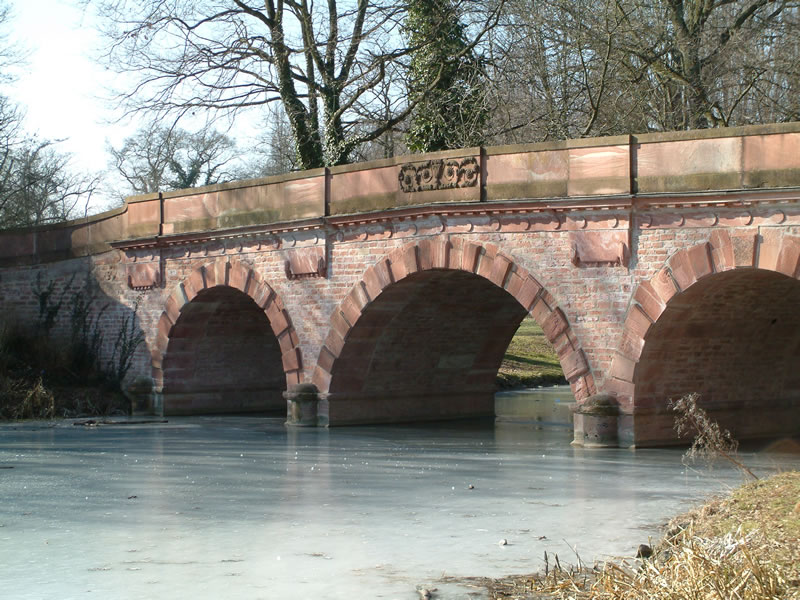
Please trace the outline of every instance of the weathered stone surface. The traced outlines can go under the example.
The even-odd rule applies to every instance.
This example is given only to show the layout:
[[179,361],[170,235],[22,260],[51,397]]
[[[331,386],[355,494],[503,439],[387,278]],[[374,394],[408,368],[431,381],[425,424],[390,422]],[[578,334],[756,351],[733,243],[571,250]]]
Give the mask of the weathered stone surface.
[[573,444],[590,448],[616,447],[618,443],[618,425],[619,405],[615,396],[608,394],[596,394],[577,404],[574,409],[576,426]]
[[731,241],[733,253],[734,263],[736,267],[750,267],[754,265],[756,243],[758,238],[756,233],[741,233],[737,232],[731,236]]
[[789,133],[746,136],[743,140],[744,149],[743,162],[744,182],[745,186],[753,188],[779,187],[795,185],[800,174],[800,136]]
[[142,290],[149,289],[156,286],[160,283],[160,266],[156,263],[137,263],[128,266],[128,285],[131,289]]
[[630,160],[629,149],[627,145],[612,145],[584,148],[574,148],[569,150],[569,165],[568,196],[612,195],[630,193]]
[[647,143],[641,143],[637,148],[637,190],[641,193],[697,191],[723,189],[733,189],[741,187],[742,141],[739,137],[726,138],[647,142],[647,136],[638,136]]
[[506,154],[490,154],[487,158],[487,200],[501,200],[527,198],[566,197],[568,193],[569,150],[565,149],[552,149],[547,150],[524,152],[513,152]]
[[307,277],[319,277],[324,276],[326,269],[325,251],[324,247],[318,246],[304,248],[287,250],[286,270],[287,278],[292,279]]

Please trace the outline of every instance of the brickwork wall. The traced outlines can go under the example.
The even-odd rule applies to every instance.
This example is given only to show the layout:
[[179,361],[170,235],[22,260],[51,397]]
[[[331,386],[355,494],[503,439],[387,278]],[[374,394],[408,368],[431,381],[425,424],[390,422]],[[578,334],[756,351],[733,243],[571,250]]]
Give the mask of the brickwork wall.
[[[34,266],[2,269],[0,273],[0,319],[32,333],[41,330],[42,317],[39,306],[41,295],[52,286],[49,305],[59,304],[54,325],[48,334],[55,343],[66,343],[71,337],[73,325],[71,310],[77,295],[87,299],[87,276],[92,280],[88,292],[94,300],[87,321],[91,328],[96,322],[103,335],[100,360],[104,368],[118,356],[117,339],[121,328],[133,322],[135,327],[148,329],[147,307],[151,306],[154,311],[160,299],[143,296],[119,284],[117,274],[118,256],[115,252],[92,257],[74,259]],[[129,383],[139,378],[149,379],[151,375],[150,357],[146,346],[141,346],[135,354],[132,367],[126,379]],[[142,306],[134,316],[138,298]]]
[[701,404],[714,419],[741,439],[781,434],[795,434],[800,427],[800,381],[796,375],[800,357],[800,241],[797,224],[775,225],[774,221],[785,221],[785,213],[777,211],[779,219],[765,214],[763,226],[746,217],[738,227],[678,227],[638,231],[635,273],[638,281],[624,322],[622,337],[604,389],[615,394],[627,416],[621,430],[628,443],[646,445],[677,440],[673,429],[674,417],[667,408],[669,400],[693,391],[702,394]]
[[[534,232],[498,234],[482,233],[453,235],[448,237],[482,245],[494,245],[531,273],[554,298],[555,305],[563,310],[591,365],[595,379],[601,379],[610,365],[613,355],[615,339],[619,335],[633,285],[632,276],[625,267],[599,266],[577,267],[571,263],[574,251],[569,232],[538,231]],[[376,249],[376,242],[348,242],[337,245],[333,254],[332,285],[325,290],[326,295],[337,299],[336,306],[356,285],[366,269],[384,259],[395,249],[408,242],[407,238],[389,245],[382,241]],[[442,236],[428,236],[428,239],[441,239]],[[337,265],[337,256],[344,264]]]
[[[329,417],[332,423],[352,420],[357,414],[359,421],[413,420],[459,416],[493,415],[494,379],[508,344],[526,312],[512,296],[493,284],[476,275],[441,269],[417,273],[390,286],[364,310],[350,331],[332,374]],[[358,401],[357,410],[346,404]]]

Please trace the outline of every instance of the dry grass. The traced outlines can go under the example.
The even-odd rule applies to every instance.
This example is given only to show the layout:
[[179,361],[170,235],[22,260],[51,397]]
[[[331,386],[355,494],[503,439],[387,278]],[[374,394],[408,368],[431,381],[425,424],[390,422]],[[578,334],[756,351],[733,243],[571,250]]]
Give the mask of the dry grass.
[[44,386],[41,376],[32,380],[16,379],[0,375],[0,419],[8,419],[12,420],[41,418],[50,419],[55,416],[55,402],[53,392]]
[[506,352],[497,377],[497,385],[501,388],[509,388],[530,387],[538,385],[551,385],[566,383],[561,366],[555,351],[544,335],[541,328],[531,317],[526,317],[522,322]]
[[669,407],[676,413],[675,428],[679,436],[689,434],[693,435],[693,442],[685,455],[685,459],[693,462],[698,459],[712,462],[718,458],[728,461],[741,471],[754,479],[759,479],[737,456],[738,444],[729,431],[721,429],[717,422],[709,418],[705,410],[698,406],[699,394],[695,393],[690,393],[677,400],[669,401]]
[[41,377],[19,378],[0,374],[0,420],[46,419],[91,416],[107,416],[128,414],[130,402],[119,392],[97,384],[91,385],[63,384],[46,384]]
[[461,582],[485,589],[491,599],[632,600],[800,600],[800,472],[792,471],[742,486],[725,499],[718,499],[673,520],[651,559],[612,562],[589,569],[556,569],[545,575],[514,576],[498,579],[468,579]]
[[0,320],[0,420],[45,419],[85,416],[126,414],[130,408],[130,403],[117,388],[102,377],[92,368],[75,371],[76,360],[74,348],[69,344],[62,344],[25,330],[12,320]]

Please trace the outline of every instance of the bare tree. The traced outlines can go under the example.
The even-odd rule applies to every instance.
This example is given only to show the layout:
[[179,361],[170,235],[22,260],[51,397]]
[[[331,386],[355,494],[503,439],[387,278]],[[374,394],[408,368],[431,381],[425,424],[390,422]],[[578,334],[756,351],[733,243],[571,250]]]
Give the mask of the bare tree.
[[[80,216],[78,208],[83,207],[83,215],[98,184],[98,178],[75,172],[70,165],[70,156],[57,150],[57,142],[25,134],[23,112],[4,95],[0,95],[0,229],[37,225],[61,221]],[[14,77],[9,69],[24,62],[25,52],[7,41],[7,29],[13,17],[7,2],[0,2],[0,82],[14,81]]]
[[509,0],[501,25],[491,33],[493,111],[489,131],[491,142],[501,143],[757,123],[797,119],[800,94],[800,43],[796,34],[800,26],[800,2],[792,0]]
[[108,147],[112,160],[111,171],[126,183],[122,195],[152,193],[160,191],[209,185],[231,180],[243,175],[235,167],[238,157],[235,141],[228,136],[209,128],[194,133],[178,128],[169,128],[155,123],[141,129],[125,140],[121,148]]
[[661,108],[652,112],[657,118],[655,125],[669,129],[698,128],[728,125],[742,102],[759,84],[769,80],[776,65],[770,54],[786,42],[791,43],[796,31],[798,2],[790,0],[662,0],[653,2],[616,0],[616,8],[620,26],[616,41],[621,60],[629,70],[633,80],[648,78],[656,93],[652,97],[661,101]]
[[[231,116],[242,110],[276,103],[282,105],[293,133],[297,166],[307,168],[346,163],[355,149],[393,129],[409,115],[419,98],[409,101],[404,94],[403,76],[412,48],[404,44],[401,30],[405,4],[402,0],[364,0],[312,2],[305,0],[218,0],[95,0],[111,45],[105,59],[114,70],[137,76],[137,85],[121,94],[128,110],[181,115],[198,111]],[[478,45],[497,22],[504,0],[464,0],[459,7],[467,34],[464,50],[448,59],[455,62]],[[383,82],[389,81],[390,116],[378,118],[378,90]],[[364,128],[364,114],[370,114],[372,127]],[[427,87],[433,90],[440,80],[434,75]]]
[[615,53],[620,24],[614,9],[614,0],[509,0],[501,25],[492,32],[488,64],[492,114],[487,131],[491,143],[510,143],[614,134],[641,130],[644,122],[641,95],[632,92],[628,76]]
[[176,136],[171,136],[168,128],[161,128],[157,126],[150,126],[141,129],[125,140],[119,149],[109,146],[108,151],[112,158],[111,170],[125,181],[128,188],[122,192],[123,197],[129,193],[140,194],[154,193],[165,189],[167,180],[169,176],[168,170],[170,157],[174,154],[177,141]]
[[174,189],[178,189],[210,185],[232,180],[240,177],[240,171],[233,167],[237,161],[238,155],[235,141],[227,135],[215,130],[202,130],[202,131],[184,136],[183,143],[180,143],[170,161],[170,167],[174,175],[169,184]]
[[261,177],[284,174],[297,169],[296,158],[292,136],[291,127],[287,118],[281,107],[277,106],[267,114],[261,133],[257,137],[250,154],[250,164],[247,171],[249,177]]
[[31,226],[63,221],[80,216],[79,208],[88,206],[91,197],[98,185],[98,178],[74,172],[70,167],[70,155],[56,151],[54,142],[25,139],[6,151],[0,166],[0,228]]
[[8,27],[13,20],[13,11],[7,0],[0,0],[0,82],[6,82],[13,81],[17,78],[12,74],[11,68],[23,65],[28,55],[28,51],[17,43],[8,40]]

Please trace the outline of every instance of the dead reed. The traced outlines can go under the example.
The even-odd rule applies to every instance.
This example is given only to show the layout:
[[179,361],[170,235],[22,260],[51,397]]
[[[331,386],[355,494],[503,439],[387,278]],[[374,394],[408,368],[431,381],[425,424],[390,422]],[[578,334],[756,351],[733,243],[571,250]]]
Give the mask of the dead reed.
[[483,578],[458,579],[460,583],[485,590],[491,600],[791,600],[800,599],[800,472],[793,471],[752,482],[737,489],[727,498],[714,500],[671,521],[665,537],[655,548],[652,558],[614,561],[589,567],[564,567],[558,562],[542,574],[506,577],[497,579]]

